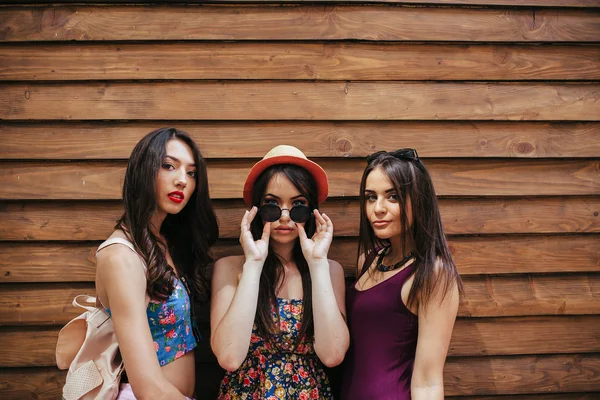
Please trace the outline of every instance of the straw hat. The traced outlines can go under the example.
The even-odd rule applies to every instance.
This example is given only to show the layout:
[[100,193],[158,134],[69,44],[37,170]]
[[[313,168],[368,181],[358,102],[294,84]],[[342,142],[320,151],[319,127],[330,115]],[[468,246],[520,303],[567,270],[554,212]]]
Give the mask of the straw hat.
[[274,165],[285,164],[293,164],[304,168],[312,175],[316,182],[318,191],[318,204],[322,203],[328,196],[328,179],[324,170],[317,164],[307,159],[303,152],[295,147],[287,145],[278,145],[272,149],[264,156],[262,160],[256,163],[251,169],[249,173],[244,186],[243,195],[244,200],[248,205],[252,206],[252,196],[254,185],[259,176],[268,168]]

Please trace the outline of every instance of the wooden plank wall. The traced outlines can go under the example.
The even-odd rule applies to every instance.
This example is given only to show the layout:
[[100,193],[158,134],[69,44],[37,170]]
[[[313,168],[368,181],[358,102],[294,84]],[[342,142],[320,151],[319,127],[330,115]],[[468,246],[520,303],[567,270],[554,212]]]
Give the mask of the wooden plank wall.
[[[331,196],[323,208],[335,219],[336,235],[331,256],[342,263],[349,279],[353,278],[358,218],[358,185],[365,155],[380,149],[416,147],[433,175],[452,249],[466,286],[445,370],[446,395],[456,399],[593,399],[600,394],[600,0],[454,0],[355,2],[314,1],[310,4],[245,1],[159,5],[130,0],[96,1],[103,4],[78,4],[9,0],[0,7],[0,361],[0,397],[4,399],[58,399],[65,374],[55,368],[54,347],[58,329],[78,312],[69,305],[75,294],[93,293],[94,249],[109,234],[121,208],[119,200],[126,159],[139,138],[156,127],[172,125],[192,133],[208,159],[211,194],[216,204],[223,238],[215,249],[216,256],[238,253],[237,226],[243,213],[242,184],[249,167],[277,142],[295,145],[323,164],[331,178]],[[221,373],[204,342],[198,356],[199,398],[212,398]]]

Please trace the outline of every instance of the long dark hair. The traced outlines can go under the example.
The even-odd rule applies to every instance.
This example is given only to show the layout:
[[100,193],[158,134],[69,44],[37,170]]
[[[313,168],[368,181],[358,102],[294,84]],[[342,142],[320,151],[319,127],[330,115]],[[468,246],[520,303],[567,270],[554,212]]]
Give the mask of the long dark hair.
[[[387,152],[371,160],[365,169],[361,180],[360,191],[360,202],[359,255],[366,255],[378,248],[389,245],[389,240],[377,238],[366,215],[366,200],[365,193],[367,176],[378,167],[389,178],[395,190],[400,207],[401,227],[409,227],[407,208],[410,204],[412,215],[412,225],[401,233],[401,241],[404,250],[411,241],[414,245],[415,260],[413,269],[414,279],[408,298],[407,306],[415,305],[417,300],[426,305],[441,284],[442,300],[456,284],[462,294],[462,283],[450,251],[443,228],[436,195],[430,175],[420,159],[408,160],[397,158]],[[436,262],[441,264],[440,270],[436,272]]]
[[[284,282],[285,272],[282,262],[269,243],[269,249],[260,278],[257,311],[255,319],[258,331],[265,341],[271,341],[280,324],[274,326],[272,316],[272,306],[277,307],[277,298],[276,293]],[[290,164],[280,164],[268,168],[261,174],[254,184],[252,202],[254,206],[260,207],[269,182],[274,176],[281,174],[289,179],[290,181],[307,200],[310,209],[318,209],[318,192],[316,183],[312,175],[302,167]],[[303,293],[303,303],[300,329],[295,345],[299,345],[305,335],[310,340],[314,335],[314,327],[312,309],[312,286],[308,264],[303,255],[299,239],[295,240],[292,256],[301,276]],[[251,231],[255,240],[261,239],[264,224],[258,215],[251,223]],[[314,234],[316,227],[314,217],[304,224],[308,238]]]
[[166,154],[166,145],[169,140],[178,139],[187,144],[192,151],[196,168],[196,188],[183,210],[177,214],[168,214],[160,228],[160,232],[166,239],[168,248],[178,273],[187,279],[192,297],[197,301],[207,301],[209,290],[205,270],[213,260],[210,253],[210,248],[218,238],[218,228],[217,221],[209,196],[206,166],[205,162],[196,143],[186,132],[173,128],[160,128],[148,134],[140,140],[133,150],[128,162],[123,188],[124,212],[114,228],[123,230],[133,243],[136,249],[147,265],[147,293],[154,300],[163,301],[170,296],[174,288],[175,273],[167,263],[165,251],[161,247],[159,238],[152,232],[150,220],[157,208],[155,189],[157,175]]

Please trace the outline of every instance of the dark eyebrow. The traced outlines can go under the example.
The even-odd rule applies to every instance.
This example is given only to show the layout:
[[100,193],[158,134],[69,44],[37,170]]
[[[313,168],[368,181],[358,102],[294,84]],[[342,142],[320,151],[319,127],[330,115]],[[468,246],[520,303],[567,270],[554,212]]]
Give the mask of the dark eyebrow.
[[[393,188],[390,188],[385,191],[385,193],[394,193],[397,191]],[[369,189],[365,189],[365,193],[373,193],[376,191]]]
[[[276,199],[280,199],[281,198],[271,193],[268,193],[263,196],[265,197],[272,197]],[[295,196],[290,199],[292,200],[300,198],[305,198],[305,196],[301,194],[296,196]]]
[[[181,161],[177,158],[173,156],[169,155],[165,155],[165,158],[169,158],[178,163],[181,163]],[[188,166],[195,167],[196,167],[196,164],[194,163],[193,163]]]

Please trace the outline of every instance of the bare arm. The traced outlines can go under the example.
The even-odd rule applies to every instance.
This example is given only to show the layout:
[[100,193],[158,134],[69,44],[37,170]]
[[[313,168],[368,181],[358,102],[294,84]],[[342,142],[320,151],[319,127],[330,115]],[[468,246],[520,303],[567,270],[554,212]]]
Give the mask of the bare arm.
[[419,329],[415,361],[411,384],[412,399],[417,400],[436,400],[444,398],[443,369],[459,304],[459,298],[458,287],[454,284],[444,298],[442,291],[443,285],[438,285],[429,303],[425,305],[419,304],[418,319]]
[[137,255],[124,246],[113,245],[98,254],[97,263],[97,282],[99,281],[106,292],[107,300],[106,304],[110,309],[119,347],[126,369],[129,382],[137,399],[184,399],[183,395],[167,380],[160,368],[149,326],[146,313],[147,304],[146,285],[146,278],[143,265]]
[[258,241],[254,241],[249,229],[250,223],[258,211],[253,207],[251,211],[246,213],[242,221],[240,241],[244,249],[245,257],[228,257],[218,260],[215,264],[212,283],[211,318],[211,347],[217,358],[220,365],[225,369],[231,371],[238,369],[245,359],[248,352],[252,330],[257,308],[259,283],[262,270],[267,253],[270,228],[270,223],[265,224],[262,238]]
[[344,273],[340,264],[335,261],[329,261],[327,266],[316,265],[311,268],[313,313],[314,323],[314,348],[319,358],[326,366],[331,367],[339,365],[343,360],[349,345],[349,334],[345,319],[345,290]]
[[319,358],[326,366],[331,367],[339,365],[343,360],[349,345],[349,334],[345,319],[345,286],[343,269],[339,263],[327,260],[327,255],[333,236],[333,225],[329,217],[315,210],[315,215],[317,228],[312,238],[308,239],[302,226],[298,226],[303,252],[309,266],[312,284],[312,296],[314,327],[314,348]]

